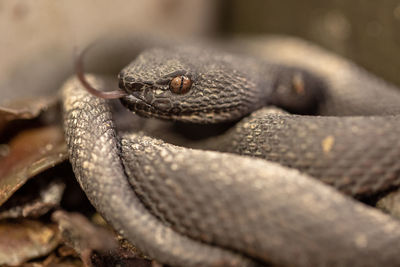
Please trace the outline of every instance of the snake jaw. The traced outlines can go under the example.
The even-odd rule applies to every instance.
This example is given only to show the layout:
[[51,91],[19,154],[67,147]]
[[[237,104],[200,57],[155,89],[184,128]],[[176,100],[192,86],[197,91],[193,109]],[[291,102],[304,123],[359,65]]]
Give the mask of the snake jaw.
[[[121,102],[126,106],[130,107],[134,107],[134,110],[137,111],[146,110],[148,111],[155,110],[154,106],[148,103],[139,96],[136,94],[130,94],[126,96],[122,98],[121,97]],[[131,109],[132,111],[132,108],[128,108]],[[147,117],[149,116],[148,114]]]
[[139,93],[141,92],[131,92],[130,94],[120,99],[121,103],[130,110],[134,113],[144,117],[152,117],[169,120],[174,119],[177,119],[176,115],[174,118],[171,117],[171,113],[169,109],[164,110],[156,106],[158,100],[159,101],[166,98],[156,99],[152,99],[149,104]]
[[227,122],[240,116],[242,113],[239,107],[232,108],[223,110],[201,110],[186,112],[182,111],[179,107],[175,106],[171,103],[171,107],[165,110],[160,108],[156,105],[156,101],[160,101],[165,98],[153,100],[151,104],[140,98],[131,94],[127,96],[120,99],[121,103],[131,111],[134,113],[143,117],[149,117],[156,118],[164,120],[170,120],[184,122],[188,123],[205,124],[211,124]]

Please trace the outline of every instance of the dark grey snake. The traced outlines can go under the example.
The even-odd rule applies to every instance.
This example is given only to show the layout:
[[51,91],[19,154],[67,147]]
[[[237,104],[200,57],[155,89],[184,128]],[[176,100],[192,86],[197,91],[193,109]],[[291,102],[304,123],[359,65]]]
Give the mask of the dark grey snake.
[[[117,230],[141,250],[163,263],[182,266],[249,266],[269,263],[286,266],[400,266],[400,223],[387,215],[354,200],[317,180],[330,184],[345,193],[361,198],[378,194],[397,187],[400,182],[400,140],[400,92],[390,85],[376,78],[347,61],[296,39],[274,37],[264,40],[259,44],[241,45],[264,55],[268,60],[250,56],[231,54],[197,46],[179,46],[146,50],[119,74],[122,104],[140,115],[198,123],[213,123],[243,119],[222,135],[199,141],[182,141],[190,146],[239,154],[206,151],[175,146],[140,133],[116,134],[109,104],[104,100],[87,93],[77,79],[71,79],[63,87],[65,129],[71,162],[78,180],[93,204]],[[267,105],[278,106],[292,112],[310,115],[295,115],[262,107]],[[92,77],[90,83],[96,87],[102,87],[102,79]]]

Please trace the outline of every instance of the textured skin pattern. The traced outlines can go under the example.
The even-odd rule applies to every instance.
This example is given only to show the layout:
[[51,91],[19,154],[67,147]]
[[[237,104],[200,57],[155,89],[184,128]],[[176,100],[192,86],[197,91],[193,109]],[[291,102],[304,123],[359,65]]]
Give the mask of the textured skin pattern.
[[[152,138],[139,135],[125,135],[120,142],[116,135],[108,107],[106,103],[89,95],[73,80],[65,84],[63,92],[66,136],[70,151],[70,158],[78,179],[93,204],[117,230],[146,253],[164,263],[182,266],[247,266],[259,262],[290,266],[400,266],[400,224],[386,215],[354,201],[300,172],[264,160],[241,156],[176,147]],[[145,53],[120,74],[120,86],[134,95],[122,100],[125,105],[142,115],[205,123],[233,120],[267,103],[280,104],[289,109],[305,108],[304,113],[349,115],[376,114],[384,117],[302,117],[261,110],[238,124],[224,135],[201,143],[209,148],[255,156],[279,162],[283,165],[295,167],[339,188],[344,192],[356,195],[372,194],[398,185],[399,169],[398,115],[400,108],[400,97],[391,86],[356,68],[346,61],[297,41],[271,40],[265,45],[275,53],[268,52],[274,64],[255,66],[256,61],[236,60],[225,54],[221,55],[224,68],[245,66],[238,76],[223,73],[223,69],[211,68],[209,78],[205,79],[199,72],[208,70],[200,67],[211,62],[212,57],[205,54],[205,61],[195,66],[185,65],[195,82],[192,93],[184,96],[173,96],[167,89],[166,75],[171,78],[182,68],[182,61],[195,52],[190,48],[179,56],[157,50]],[[218,84],[236,79],[234,85],[245,85],[245,89]],[[308,57],[319,63],[317,68],[302,56],[308,53]],[[270,70],[263,79],[255,75],[264,70]],[[316,89],[322,89],[323,93],[314,95]],[[307,71],[300,70],[302,60]],[[170,64],[159,64],[161,58]],[[195,108],[193,113],[190,109],[191,103]],[[286,64],[293,67],[281,69]],[[162,102],[157,94],[165,98]]]
[[274,63],[296,67],[307,70],[312,73],[322,78],[326,86],[325,99],[324,104],[320,107],[319,114],[324,115],[346,116],[363,115],[361,116],[376,115],[389,115],[400,114],[400,98],[399,89],[388,83],[372,75],[351,62],[334,54],[328,52],[314,45],[296,38],[286,37],[260,37],[249,40],[240,40],[240,46],[248,52],[259,58],[262,58]]
[[[283,53],[267,53],[272,50],[264,49],[270,61],[261,61],[252,57],[238,56],[193,46],[153,49],[143,53],[120,73],[120,87],[141,99],[147,104],[146,115],[160,118],[199,123],[214,123],[236,119],[267,104],[275,104],[288,110],[303,113],[313,112],[323,115],[380,115],[385,117],[321,117],[266,115],[260,114],[249,122],[239,123],[227,134],[211,142],[197,144],[196,147],[260,157],[286,166],[295,168],[334,186],[345,193],[361,197],[376,194],[400,185],[400,165],[397,161],[400,153],[398,137],[400,133],[399,116],[390,116],[400,114],[400,95],[395,88],[342,59],[295,41],[301,49],[272,48]],[[175,77],[178,73],[182,73],[192,78],[193,87],[187,95],[175,95],[168,90],[168,82],[164,82],[164,87],[157,85],[159,80],[164,81]],[[179,105],[177,114],[168,109],[162,114],[156,105],[158,96]],[[142,116],[143,112],[137,105],[123,99],[124,104]],[[309,72],[300,69],[302,61]],[[222,114],[219,109],[230,106]],[[300,81],[300,86],[296,84],[296,76]],[[267,46],[276,45],[272,40]]]
[[346,194],[361,197],[373,195],[400,185],[400,116],[364,117],[330,117],[298,116],[282,113],[272,113],[267,109],[262,109],[243,120],[222,136],[203,142],[197,142],[191,146],[245,155],[253,156],[280,163],[285,166],[297,169],[335,187]]
[[[121,99],[122,103],[137,114],[165,119],[170,119],[194,123],[215,123],[236,120],[265,105],[279,105],[292,110],[307,113],[315,109],[320,101],[323,83],[320,79],[299,68],[284,67],[277,64],[268,63],[255,58],[229,54],[210,48],[205,48],[193,46],[180,46],[176,47],[151,49],[144,52],[119,74],[121,88],[130,94]],[[169,89],[169,82],[178,75],[184,75],[192,79],[192,86],[188,94],[174,94]],[[296,94],[293,89],[292,81],[295,76],[300,78],[304,88],[308,88],[301,94]],[[290,105],[285,105],[288,101]]]
[[[66,139],[69,147],[70,159],[76,177],[92,203],[110,223],[136,246],[147,254],[164,263],[181,266],[255,266],[255,263],[229,251],[220,248],[202,244],[177,233],[157,219],[144,207],[130,187],[124,172],[119,155],[119,143],[114,128],[110,110],[104,100],[91,96],[81,87],[79,82],[73,79],[66,83],[62,91],[64,102],[64,122]],[[96,84],[100,86],[101,82]]]
[[400,248],[400,224],[386,215],[348,199],[326,186],[296,171],[260,160],[227,154],[187,149],[167,144],[148,137],[133,135],[122,138],[122,157],[128,177],[137,194],[152,212],[177,231],[205,242],[243,252],[258,259],[284,265],[309,266],[387,266],[400,264],[398,252]]

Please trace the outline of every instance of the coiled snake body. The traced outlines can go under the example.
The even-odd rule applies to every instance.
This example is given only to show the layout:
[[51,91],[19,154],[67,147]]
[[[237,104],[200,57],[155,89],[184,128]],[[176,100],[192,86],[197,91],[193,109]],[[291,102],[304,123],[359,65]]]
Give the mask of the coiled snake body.
[[[316,180],[330,184],[345,193],[360,197],[374,195],[398,186],[400,182],[400,144],[398,137],[400,130],[400,93],[394,88],[344,60],[298,40],[274,37],[263,41],[263,48],[270,61],[190,46],[183,46],[151,49],[144,52],[120,73],[120,88],[125,91],[121,103],[140,115],[198,123],[216,123],[243,119],[222,135],[193,143],[193,147],[234,153],[239,155],[178,147],[139,133],[116,135],[110,109],[104,100],[88,94],[76,79],[68,80],[63,89],[65,128],[71,163],[78,180],[94,205],[112,225],[141,250],[164,263],[183,266],[246,266],[270,263],[287,266],[400,266],[400,223],[379,211],[357,202]],[[280,111],[260,108],[267,105],[279,106],[291,112],[309,115],[293,115]],[[101,87],[101,79],[92,79],[91,83]]]

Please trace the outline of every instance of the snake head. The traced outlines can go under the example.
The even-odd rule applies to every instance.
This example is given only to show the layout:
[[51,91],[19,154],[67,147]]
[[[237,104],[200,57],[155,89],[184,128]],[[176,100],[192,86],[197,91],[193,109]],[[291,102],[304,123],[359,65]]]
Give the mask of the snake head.
[[234,121],[265,105],[274,105],[294,113],[303,114],[312,114],[316,112],[324,97],[324,84],[321,79],[301,69],[284,66],[240,55],[229,54],[208,48],[192,46],[177,46],[164,48],[154,48],[143,52],[129,65],[119,73],[119,90],[104,92],[92,87],[85,77],[83,67],[83,56],[87,48],[80,54],[75,63],[76,74],[82,85],[88,92],[98,97],[106,99],[114,99],[119,98],[127,108],[142,116],[202,124]]
[[129,65],[122,70],[119,75],[119,87],[127,94],[120,100],[127,108],[142,116],[196,123],[215,123],[236,120],[242,117],[261,105],[262,94],[257,89],[258,83],[255,65],[248,59],[241,60],[232,55],[213,50],[190,46],[175,46],[177,47],[157,48],[149,49],[141,54]]

